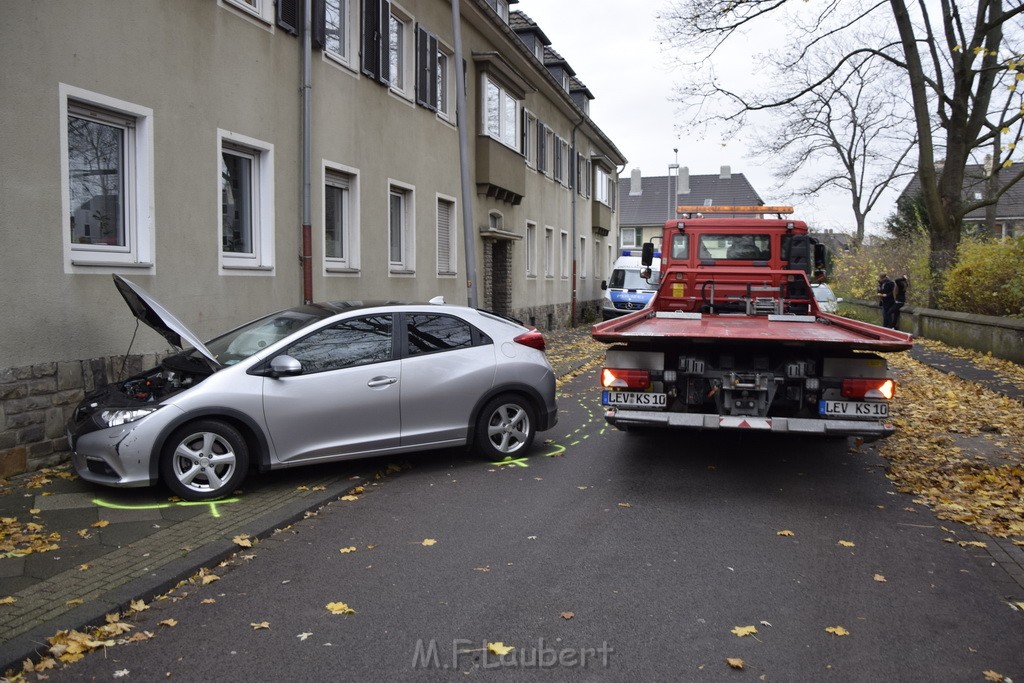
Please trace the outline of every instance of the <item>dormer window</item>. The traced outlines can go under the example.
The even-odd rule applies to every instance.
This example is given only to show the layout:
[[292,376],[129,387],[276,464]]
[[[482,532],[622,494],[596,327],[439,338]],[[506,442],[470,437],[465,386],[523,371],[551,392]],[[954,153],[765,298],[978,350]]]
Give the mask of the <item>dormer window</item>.
[[504,23],[508,24],[509,20],[509,4],[508,0],[494,0],[494,8]]

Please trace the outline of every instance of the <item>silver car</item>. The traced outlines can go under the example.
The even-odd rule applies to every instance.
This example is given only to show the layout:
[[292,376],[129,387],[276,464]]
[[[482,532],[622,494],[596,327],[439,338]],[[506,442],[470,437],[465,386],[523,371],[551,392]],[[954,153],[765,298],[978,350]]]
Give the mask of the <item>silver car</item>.
[[838,309],[838,304],[842,303],[843,299],[836,296],[828,284],[821,283],[812,283],[811,285],[813,294],[820,310],[826,313],[836,313]]
[[114,274],[115,285],[136,317],[155,329],[179,350],[185,341],[193,348],[167,357],[159,367],[102,388],[85,397],[67,424],[77,474],[91,482],[119,487],[146,486],[162,481],[183,500],[208,500],[232,493],[252,468],[264,471],[314,463],[468,445],[484,458],[498,460],[528,452],[537,432],[556,425],[555,377],[544,352],[544,337],[535,329],[481,310],[439,303],[413,304],[342,302],[298,306],[257,319],[204,344],[179,321],[138,286]]

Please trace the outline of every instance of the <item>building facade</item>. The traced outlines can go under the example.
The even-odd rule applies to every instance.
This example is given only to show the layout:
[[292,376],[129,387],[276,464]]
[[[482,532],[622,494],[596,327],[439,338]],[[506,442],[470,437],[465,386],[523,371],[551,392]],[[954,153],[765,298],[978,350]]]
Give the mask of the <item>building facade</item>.
[[[203,339],[269,312],[311,300],[426,300],[440,294],[451,303],[466,303],[474,290],[480,307],[511,315],[546,329],[563,326],[598,306],[600,279],[617,237],[616,183],[623,156],[588,116],[589,91],[549,51],[550,41],[527,16],[509,11],[508,0],[461,0],[461,54],[456,54],[452,4],[447,0],[177,0],[108,0],[99,4],[58,0],[6,6],[0,51],[4,65],[0,128],[6,150],[0,161],[0,218],[4,324],[0,330],[0,476],[66,457],[62,424],[84,391],[153,362],[168,344],[146,328],[140,330],[124,363],[136,323],[112,286],[111,273],[128,277],[159,299]],[[468,147],[461,156],[455,93],[459,77],[465,85]],[[463,155],[471,195],[463,197]],[[472,230],[464,231],[467,202]]]

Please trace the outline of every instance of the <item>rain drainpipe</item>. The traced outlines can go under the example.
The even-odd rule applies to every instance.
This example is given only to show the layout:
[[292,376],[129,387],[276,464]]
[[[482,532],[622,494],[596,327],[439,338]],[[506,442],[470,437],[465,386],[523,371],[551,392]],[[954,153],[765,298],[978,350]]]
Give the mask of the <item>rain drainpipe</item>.
[[576,182],[572,189],[571,212],[572,269],[571,278],[571,327],[575,328],[578,320],[577,307],[577,248],[576,205],[579,192],[580,173],[577,167],[579,154],[576,145],[576,132],[585,120],[585,116],[581,118],[574,126],[571,132],[571,145],[572,151],[571,168],[576,171]]
[[311,37],[311,22],[312,0],[303,0],[303,26],[301,46],[302,53],[301,58],[302,82],[301,94],[302,142],[301,170],[302,180],[302,207],[301,250],[300,261],[302,266],[303,296],[304,305],[313,302],[312,265],[311,194],[311,54],[312,50]]
[[465,244],[464,248],[467,278],[468,307],[478,308],[478,293],[476,259],[476,248],[472,207],[473,195],[470,175],[468,129],[470,122],[467,107],[464,61],[462,57],[461,14],[459,0],[452,0],[453,46],[456,62],[456,112],[459,143],[463,230]]

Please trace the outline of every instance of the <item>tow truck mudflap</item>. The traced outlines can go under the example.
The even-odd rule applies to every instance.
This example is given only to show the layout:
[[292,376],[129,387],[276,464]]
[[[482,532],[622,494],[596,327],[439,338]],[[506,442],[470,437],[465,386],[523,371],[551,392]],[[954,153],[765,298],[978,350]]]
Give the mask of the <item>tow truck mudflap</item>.
[[732,416],[723,416],[716,414],[677,413],[654,411],[608,409],[605,414],[606,421],[617,428],[642,427],[701,430],[736,430],[745,429],[753,431],[787,434],[830,436],[858,436],[870,441],[890,436],[896,431],[893,424],[870,421],[778,417]]

